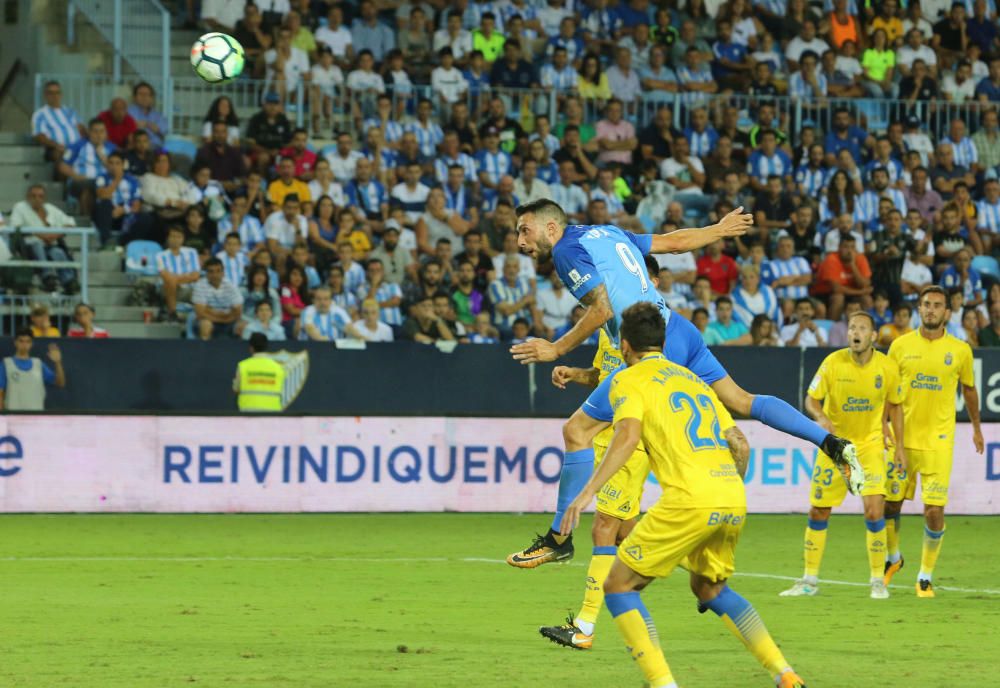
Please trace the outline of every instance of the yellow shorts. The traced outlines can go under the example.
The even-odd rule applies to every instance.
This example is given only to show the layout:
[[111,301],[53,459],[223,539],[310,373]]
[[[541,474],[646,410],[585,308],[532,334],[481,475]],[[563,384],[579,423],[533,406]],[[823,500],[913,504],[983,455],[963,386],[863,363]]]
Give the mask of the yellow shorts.
[[889,501],[911,500],[915,497],[917,474],[920,476],[922,502],[926,505],[946,506],[953,458],[953,445],[944,449],[924,450],[906,449],[906,453],[909,470],[901,474],[895,471],[895,466],[887,467],[886,489]]
[[[644,486],[650,471],[648,454],[644,451],[635,451],[625,464],[609,479],[597,494],[596,510],[601,513],[622,520],[629,520],[640,514],[640,507]],[[595,445],[595,466],[601,462],[608,447]]]
[[[847,485],[839,469],[827,455],[820,451],[817,455],[811,485],[810,502],[813,507],[827,508],[841,505],[847,493]],[[878,441],[857,446],[859,460],[865,473],[865,480],[862,490],[862,496],[887,495],[885,450],[882,442]]]
[[641,575],[653,578],[667,577],[678,566],[715,582],[730,578],[735,569],[735,549],[746,518],[746,507],[694,508],[675,508],[658,504],[645,514],[638,524],[619,546],[618,557],[630,568]]

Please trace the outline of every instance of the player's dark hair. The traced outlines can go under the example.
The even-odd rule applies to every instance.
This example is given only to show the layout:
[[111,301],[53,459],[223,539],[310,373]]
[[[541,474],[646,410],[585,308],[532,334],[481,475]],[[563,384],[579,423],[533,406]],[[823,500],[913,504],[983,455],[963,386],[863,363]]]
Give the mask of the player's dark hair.
[[708,311],[704,307],[700,307],[692,310],[692,322],[694,317],[698,315],[704,315],[708,320],[709,316]]
[[268,340],[265,334],[258,332],[254,332],[249,339],[249,345],[251,350],[255,353],[266,352],[268,349]]
[[516,208],[517,218],[529,213],[543,216],[547,216],[563,226],[567,225],[567,217],[564,211],[558,204],[551,200],[546,198],[541,198],[531,202],[521,205]]
[[945,300],[946,309],[949,305],[949,300],[947,292],[941,287],[937,285],[928,285],[921,289],[919,294],[918,303],[922,303],[926,295],[931,294],[940,294]]
[[653,256],[649,254],[644,256],[644,261],[647,271],[650,276],[655,276],[659,274],[660,268],[659,264]]
[[15,333],[15,338],[26,337],[34,339],[33,333],[30,327],[22,326],[17,329]]
[[232,232],[227,233],[224,238],[224,241],[231,239],[229,238],[234,238],[239,241],[241,241],[241,238],[238,232],[234,231],[230,231]]
[[663,350],[665,331],[665,321],[661,312],[653,303],[644,301],[629,306],[623,313],[620,331],[621,339],[627,341],[635,352]]
[[204,263],[203,268],[207,271],[208,268],[217,266],[221,268],[224,266],[222,262],[219,258],[214,257],[210,258]]

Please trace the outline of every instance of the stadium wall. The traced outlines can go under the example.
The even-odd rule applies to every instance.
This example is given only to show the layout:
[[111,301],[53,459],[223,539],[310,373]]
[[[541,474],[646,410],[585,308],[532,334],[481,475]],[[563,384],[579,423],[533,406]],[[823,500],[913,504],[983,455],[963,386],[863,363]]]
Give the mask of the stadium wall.
[[[289,409],[290,413],[332,416],[415,416],[537,417],[566,418],[583,400],[586,390],[576,386],[560,391],[550,384],[552,365],[522,366],[512,360],[505,346],[459,346],[449,354],[428,346],[406,343],[370,345],[364,350],[339,350],[329,344],[290,342],[287,349],[310,351],[309,373],[299,396]],[[46,409],[55,413],[98,413],[217,414],[236,413],[231,384],[237,362],[249,354],[246,344],[238,341],[124,340],[83,340],[59,339],[69,382],[67,388],[50,390]],[[752,392],[771,394],[799,407],[811,378],[829,349],[722,347],[713,350],[738,383]],[[975,349],[975,369],[984,421],[1000,421],[1000,349]],[[585,346],[565,359],[566,364],[589,367],[595,350]],[[12,345],[9,340],[0,345],[0,355],[10,355]],[[36,354],[44,352],[47,343],[39,341],[35,348]]]
[[[553,507],[562,457],[559,419],[327,417],[170,417],[25,415],[0,417],[0,512],[355,512],[380,511],[545,512]],[[752,421],[740,421],[753,449],[747,481],[749,510],[756,512],[802,512],[807,510],[815,448]],[[949,513],[1000,514],[1000,425],[985,426],[986,452],[984,457],[973,453],[970,426],[963,424],[958,429]],[[657,497],[660,490],[650,481],[643,502],[648,507]],[[859,513],[860,499],[848,496],[844,511]]]

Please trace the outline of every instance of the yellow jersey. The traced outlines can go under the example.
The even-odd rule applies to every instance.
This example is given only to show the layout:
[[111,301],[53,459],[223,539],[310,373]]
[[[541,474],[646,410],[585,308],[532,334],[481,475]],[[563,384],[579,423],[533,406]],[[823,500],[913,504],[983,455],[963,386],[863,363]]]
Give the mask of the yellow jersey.
[[896,404],[902,403],[899,368],[895,360],[876,350],[866,365],[860,366],[854,360],[849,349],[842,349],[827,356],[816,373],[807,391],[808,395],[815,400],[823,400],[823,410],[832,422],[837,434],[861,445],[882,440],[882,420],[886,401]]
[[615,375],[610,394],[615,424],[626,418],[638,419],[642,425],[642,441],[649,456],[651,467],[662,488],[661,505],[678,508],[746,507],[744,485],[723,436],[724,432],[735,425],[732,417],[709,386],[687,369],[669,361],[660,353],[649,353],[639,363]]
[[927,450],[951,448],[954,440],[957,389],[959,385],[974,386],[972,351],[968,344],[947,333],[935,340],[929,340],[917,330],[901,336],[893,342],[887,355],[898,364],[904,395],[904,447],[908,449]]
[[[599,328],[599,345],[592,364],[599,372],[598,383],[602,381],[624,363],[622,355],[618,349],[614,346],[604,329]],[[597,446],[605,448],[609,446],[614,433],[613,426],[609,426],[596,435],[593,442]]]

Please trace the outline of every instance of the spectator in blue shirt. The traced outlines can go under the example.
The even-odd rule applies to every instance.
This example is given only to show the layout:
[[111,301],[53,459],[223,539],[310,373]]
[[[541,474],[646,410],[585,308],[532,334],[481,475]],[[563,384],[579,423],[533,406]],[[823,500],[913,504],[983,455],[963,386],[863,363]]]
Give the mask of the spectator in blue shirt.
[[116,151],[107,156],[107,172],[97,177],[95,184],[97,201],[94,216],[94,220],[103,246],[108,244],[113,231],[136,237],[147,237],[152,227],[151,216],[141,211],[142,197],[139,180],[125,171],[125,158],[120,152]]
[[127,112],[135,121],[138,128],[146,131],[150,137],[151,145],[155,148],[160,148],[163,144],[165,138],[169,132],[169,123],[165,115],[155,109],[155,92],[152,86],[146,82],[140,82],[133,87],[133,102],[129,106]]
[[551,59],[554,55],[556,49],[561,48],[565,49],[568,60],[576,66],[578,61],[584,53],[585,49],[583,41],[576,34],[576,23],[573,17],[567,16],[562,19],[559,26],[559,34],[548,39],[546,50],[546,55]]
[[827,164],[832,167],[836,162],[836,157],[840,150],[845,149],[849,150],[854,161],[858,164],[862,164],[866,149],[874,146],[874,138],[864,130],[857,126],[851,124],[851,118],[848,109],[844,107],[838,107],[834,112],[832,130],[825,137],[824,146],[827,156]]
[[66,148],[58,167],[59,173],[68,178],[68,193],[79,200],[81,214],[90,216],[93,212],[96,177],[107,173],[106,164],[107,155],[116,149],[114,145],[108,142],[106,125],[99,119],[95,118],[89,122],[87,137],[79,140]]
[[496,87],[502,88],[519,89],[538,88],[539,86],[535,71],[531,64],[521,58],[521,44],[515,39],[509,39],[504,43],[503,58],[494,63],[490,73],[490,82]]
[[364,50],[369,50],[376,62],[380,62],[384,59],[388,52],[396,47],[395,32],[388,26],[382,23],[378,19],[376,6],[373,0],[361,0],[359,7],[359,18],[355,19],[351,27],[352,43],[355,54],[359,54]]
[[996,57],[989,62],[989,76],[980,81],[975,90],[975,95],[980,102],[996,102],[1000,101],[1000,57]]
[[733,317],[734,309],[732,300],[727,296],[720,296],[715,301],[716,320],[710,323],[702,334],[706,344],[710,346],[717,345],[747,345],[753,343],[748,328],[741,322]]
[[717,24],[718,39],[713,46],[714,59],[712,65],[712,72],[721,87],[743,92],[750,80],[750,73],[753,67],[753,62],[749,59],[746,46],[737,43],[732,40],[732,23],[727,20],[719,20]]
[[981,275],[975,269],[971,268],[971,251],[967,248],[963,248],[954,253],[953,265],[947,267],[941,274],[940,285],[947,290],[956,289],[961,290],[965,307],[976,307],[984,302],[985,296]]

